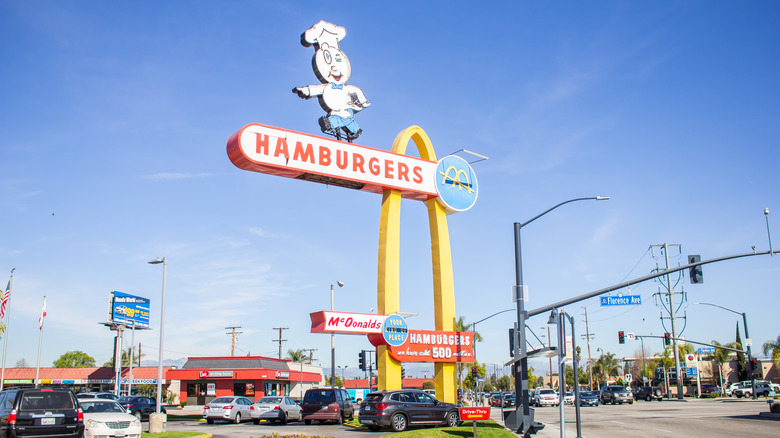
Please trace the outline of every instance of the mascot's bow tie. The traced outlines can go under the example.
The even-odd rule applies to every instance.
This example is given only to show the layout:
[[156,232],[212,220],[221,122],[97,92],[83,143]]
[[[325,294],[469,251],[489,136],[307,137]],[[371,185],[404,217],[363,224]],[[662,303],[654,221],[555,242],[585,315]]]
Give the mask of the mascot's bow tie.
[[343,89],[343,84],[341,84],[333,83],[332,86],[333,89]]

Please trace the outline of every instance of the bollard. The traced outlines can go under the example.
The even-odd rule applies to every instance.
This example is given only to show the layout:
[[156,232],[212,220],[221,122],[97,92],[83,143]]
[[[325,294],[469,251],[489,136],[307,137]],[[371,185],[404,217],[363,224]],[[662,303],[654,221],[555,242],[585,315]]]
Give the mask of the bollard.
[[158,433],[165,432],[167,428],[167,413],[153,413],[149,415],[149,433]]

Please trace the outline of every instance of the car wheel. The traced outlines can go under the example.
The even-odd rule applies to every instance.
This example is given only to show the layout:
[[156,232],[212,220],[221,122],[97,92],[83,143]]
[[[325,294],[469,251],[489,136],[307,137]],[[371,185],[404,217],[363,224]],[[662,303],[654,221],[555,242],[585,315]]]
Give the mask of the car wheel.
[[306,420],[304,421],[306,425],[310,425],[312,421],[310,420]]
[[259,419],[253,419],[253,424],[257,425],[261,422],[260,421]]
[[239,424],[241,421],[241,415],[240,413],[236,413],[236,415],[234,421],[235,424]]
[[369,430],[374,431],[378,431],[382,428],[379,426],[374,425],[370,425],[368,426]]
[[457,412],[453,411],[453,412],[448,413],[445,421],[447,426],[450,427],[455,427],[459,426],[460,422],[459,417]]
[[214,422],[214,420],[212,419],[207,419],[207,424],[213,424]]
[[645,398],[646,401],[650,402],[652,399],[652,397],[649,393]]
[[407,429],[407,419],[404,414],[396,413],[391,418],[391,425],[392,429],[396,432],[401,432]]
[[280,418],[280,423],[283,424],[287,424],[288,420],[288,414],[285,412],[284,411],[281,420]]
[[633,404],[633,400],[631,400],[627,403],[632,404]]

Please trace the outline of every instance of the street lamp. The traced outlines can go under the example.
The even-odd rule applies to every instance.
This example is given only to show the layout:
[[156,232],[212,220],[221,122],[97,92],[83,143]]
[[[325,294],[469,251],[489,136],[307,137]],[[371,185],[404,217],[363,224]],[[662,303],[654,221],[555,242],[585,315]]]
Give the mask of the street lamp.
[[745,333],[746,343],[748,344],[746,349],[748,357],[748,368],[750,371],[751,376],[752,394],[753,399],[757,399],[755,388],[755,371],[752,366],[752,359],[751,346],[749,340],[749,335],[747,321],[745,312],[738,312],[728,308],[718,305],[710,303],[698,302],[693,303],[699,305],[707,305],[719,308],[742,316]]
[[524,307],[524,287],[522,274],[521,229],[535,220],[557,208],[568,203],[583,200],[609,200],[609,197],[596,196],[596,197],[575,198],[560,203],[523,223],[514,222],[515,263],[516,273],[515,298],[517,305],[517,322],[516,333],[519,332],[519,341],[515,342],[514,361],[514,375],[518,375],[518,361],[520,366],[520,378],[515,378],[515,394],[521,394],[520,401],[515,412],[515,418],[520,419],[522,414],[522,431],[524,435],[530,430],[530,411],[528,387],[528,367],[525,328],[527,313]]
[[163,357],[164,329],[165,303],[166,282],[167,264],[167,260],[164,256],[161,260],[159,257],[148,262],[150,264],[163,264],[163,277],[162,286],[161,307],[160,316],[161,314],[158,366],[157,388],[156,401],[156,414],[161,414],[161,401],[162,383],[163,375],[162,371]]
[[[331,387],[335,389],[335,335],[333,332],[331,335],[331,359],[332,363],[331,372]],[[333,282],[330,286],[331,304],[331,312],[335,311],[334,310],[334,285]],[[336,283],[339,287],[343,287],[344,283],[340,281],[336,281]]]

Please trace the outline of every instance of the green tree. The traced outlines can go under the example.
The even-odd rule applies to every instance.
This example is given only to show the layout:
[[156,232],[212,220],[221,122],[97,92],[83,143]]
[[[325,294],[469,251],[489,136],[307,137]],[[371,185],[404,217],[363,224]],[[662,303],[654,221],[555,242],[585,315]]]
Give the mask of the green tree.
[[488,381],[485,381],[483,385],[483,391],[486,392],[493,392],[495,389],[492,384]]
[[723,346],[733,348],[735,348],[735,343],[730,343],[723,345],[717,341],[713,339],[712,344],[716,346],[715,350],[710,356],[717,367],[718,373],[718,377],[722,385],[723,373],[723,366],[729,363],[730,359],[731,352],[728,350],[716,347]]
[[51,364],[56,368],[72,368],[95,367],[95,359],[81,351],[67,351]]
[[422,385],[422,389],[435,389],[435,385],[434,381],[430,380],[425,380]]
[[504,375],[497,380],[497,384],[496,386],[498,390],[508,392],[506,391],[511,391],[512,387],[511,386],[511,380],[508,376]]
[[778,335],[777,339],[773,341],[769,341],[765,342],[762,347],[764,354],[770,357],[773,361],[775,365],[776,369],[780,367],[780,335]]
[[[458,387],[461,388],[463,387],[463,374],[465,370],[469,370],[469,376],[470,374],[470,370],[475,362],[466,363],[456,362],[456,374],[458,378]],[[455,332],[468,332],[473,326],[473,324],[466,324],[464,316],[459,316],[455,323]],[[474,343],[482,340],[482,338],[477,331],[474,335]]]
[[[472,375],[470,368],[463,382],[463,386],[470,389],[476,389],[476,381]],[[477,378],[485,378],[486,374],[486,369],[485,364],[479,365],[481,364],[476,364],[472,363],[471,366],[476,366],[477,370]]]
[[593,371],[594,377],[599,384],[600,387],[603,386],[610,377],[618,375],[619,367],[619,361],[614,354],[607,352],[606,354],[602,354],[595,362],[593,366]]
[[296,350],[288,349],[287,356],[287,358],[291,360],[293,362],[301,362],[306,359],[309,357],[305,356],[305,351],[301,349]]
[[[335,386],[340,388],[343,387],[343,383],[342,379],[338,376],[336,376],[335,379]],[[326,382],[326,386],[332,386],[332,375],[331,375],[327,377]]]

